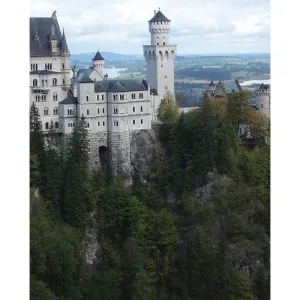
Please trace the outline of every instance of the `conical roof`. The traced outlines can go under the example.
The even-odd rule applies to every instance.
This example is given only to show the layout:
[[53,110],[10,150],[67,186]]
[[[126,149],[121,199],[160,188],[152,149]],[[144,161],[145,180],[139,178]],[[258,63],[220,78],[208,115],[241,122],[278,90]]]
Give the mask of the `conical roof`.
[[151,20],[148,21],[151,22],[162,21],[166,21],[170,22],[170,20],[164,16],[164,14],[159,10]]
[[67,44],[65,34],[63,29],[63,34],[62,36],[60,48],[61,48],[61,52],[65,52],[63,53],[69,52]]
[[100,60],[104,60],[104,59],[98,50],[97,52],[93,59],[92,58],[93,61]]
[[212,80],[209,85],[210,86],[215,86],[214,82]]

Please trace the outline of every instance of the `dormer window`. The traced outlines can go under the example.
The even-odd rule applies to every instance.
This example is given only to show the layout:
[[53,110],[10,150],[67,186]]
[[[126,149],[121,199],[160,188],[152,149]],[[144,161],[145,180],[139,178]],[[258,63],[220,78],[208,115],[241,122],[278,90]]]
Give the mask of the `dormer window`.
[[38,35],[36,34],[34,34],[33,38],[34,40],[38,40]]

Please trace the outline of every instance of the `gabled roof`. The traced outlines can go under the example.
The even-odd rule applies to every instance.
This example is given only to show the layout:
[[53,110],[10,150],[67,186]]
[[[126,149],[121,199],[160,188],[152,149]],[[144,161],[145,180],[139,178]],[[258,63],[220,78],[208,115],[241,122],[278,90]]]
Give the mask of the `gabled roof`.
[[215,86],[214,82],[212,80],[209,85],[210,86]]
[[95,92],[123,92],[140,91],[144,91],[148,90],[148,87],[145,81],[140,82],[131,79],[125,80],[115,80],[111,79],[113,80],[109,80],[99,81],[95,82],[94,88]]
[[260,87],[258,88],[261,89],[269,89],[270,87],[270,85],[262,83]]
[[150,89],[150,94],[153,95],[158,95],[157,90],[155,89]]
[[164,21],[170,22],[170,20],[164,16],[164,14],[159,10],[152,19],[147,22],[151,22]]
[[[57,39],[60,46],[62,42],[62,36],[57,19],[51,17],[47,18],[43,17],[39,18],[33,17],[30,20],[30,28],[29,32],[30,46],[30,56],[47,56],[60,55],[62,50],[58,46],[57,53],[53,54],[51,50],[50,39]],[[54,26],[55,35],[52,35],[52,26]],[[34,36],[36,34],[38,38],[35,41]]]
[[95,70],[93,69],[80,69],[77,74],[76,81],[76,82],[83,83],[91,83],[95,82],[90,78],[91,73]]
[[104,60],[104,59],[98,50],[97,52],[93,59],[92,58],[93,61],[100,60]]
[[63,105],[72,104],[78,104],[78,98],[73,96],[73,94],[71,90],[69,88],[67,98],[60,102],[58,103]]

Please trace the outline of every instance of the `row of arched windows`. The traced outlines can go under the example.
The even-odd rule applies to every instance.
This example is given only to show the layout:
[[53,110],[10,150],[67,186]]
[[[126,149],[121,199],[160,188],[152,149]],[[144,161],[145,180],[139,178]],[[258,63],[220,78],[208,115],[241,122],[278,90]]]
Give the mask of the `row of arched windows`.
[[38,64],[37,63],[35,64],[31,64],[31,70],[38,70]]
[[[38,86],[38,81],[37,79],[33,79],[33,84],[34,88],[36,86]],[[52,83],[53,86],[57,86],[57,79],[55,78],[53,78]],[[41,80],[41,83],[43,87],[46,83],[46,85],[48,84],[47,80],[43,81],[45,80]],[[63,79],[63,84],[65,84],[64,80]]]
[[46,95],[36,95],[35,98],[36,96],[36,100],[37,102],[42,101],[46,101]]
[[52,70],[52,63],[45,63],[45,70]]
[[114,114],[118,114],[118,108],[115,107],[113,108]]
[[67,113],[68,111],[68,115],[75,115],[75,113],[74,109],[68,109]]
[[[58,129],[59,127],[59,123],[57,122],[56,121],[54,125],[55,129]],[[49,129],[49,124],[47,121],[45,124],[45,129]]]

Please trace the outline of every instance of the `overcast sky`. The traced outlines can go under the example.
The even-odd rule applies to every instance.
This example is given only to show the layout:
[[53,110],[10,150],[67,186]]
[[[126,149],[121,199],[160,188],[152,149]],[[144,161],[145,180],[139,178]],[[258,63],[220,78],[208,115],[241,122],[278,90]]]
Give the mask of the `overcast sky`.
[[150,1],[138,0],[51,0],[30,0],[30,17],[50,17],[53,11],[57,10],[57,16],[60,27],[65,29],[69,50],[73,53],[88,53],[97,51],[112,52],[128,54],[143,54],[142,45],[150,44],[150,34],[148,30],[148,20],[152,18],[155,10],[160,9],[171,22],[170,42],[178,45],[178,54],[234,53],[270,53],[270,0],[214,0],[210,1],[196,0],[154,0]]

